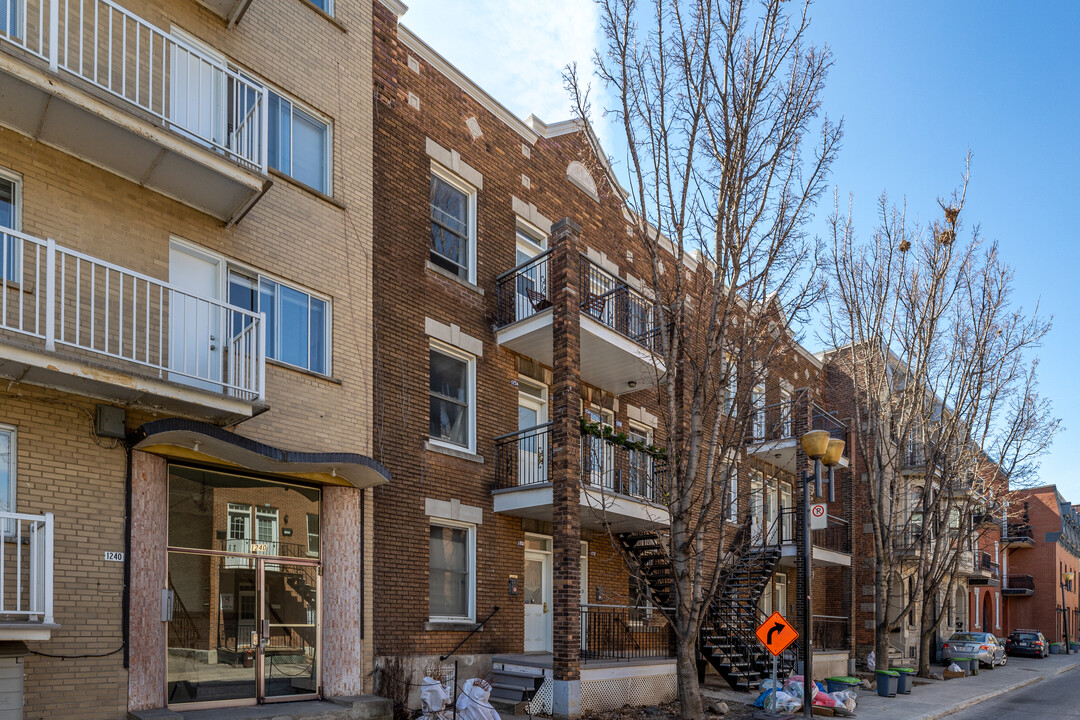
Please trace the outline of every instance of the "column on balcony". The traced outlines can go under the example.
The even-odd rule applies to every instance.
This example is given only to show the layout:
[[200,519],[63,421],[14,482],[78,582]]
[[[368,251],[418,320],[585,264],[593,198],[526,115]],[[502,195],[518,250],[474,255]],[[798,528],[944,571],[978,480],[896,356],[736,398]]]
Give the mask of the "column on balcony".
[[552,459],[551,466],[553,533],[553,715],[557,718],[571,718],[580,714],[580,456],[580,315],[578,246],[581,228],[569,218],[564,218],[552,226],[550,282],[553,304],[553,381],[551,393],[551,427]]

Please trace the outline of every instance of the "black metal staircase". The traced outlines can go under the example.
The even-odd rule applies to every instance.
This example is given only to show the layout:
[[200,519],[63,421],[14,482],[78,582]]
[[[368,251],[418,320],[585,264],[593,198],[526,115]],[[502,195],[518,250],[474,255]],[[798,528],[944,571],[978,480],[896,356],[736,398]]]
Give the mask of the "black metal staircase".
[[[761,597],[780,560],[781,550],[778,544],[768,544],[759,537],[756,543],[745,540],[736,544],[718,590],[703,619],[698,638],[699,665],[702,675],[707,662],[736,690],[754,690],[771,673],[772,657],[753,634],[765,618],[759,607]],[[636,560],[641,578],[648,584],[654,600],[660,607],[671,607],[674,600],[674,577],[669,557],[663,546],[664,538],[651,531],[622,533],[617,536],[627,552]],[[793,644],[778,659],[778,673],[782,679],[795,672],[798,644]],[[779,537],[773,533],[764,533],[764,537]]]

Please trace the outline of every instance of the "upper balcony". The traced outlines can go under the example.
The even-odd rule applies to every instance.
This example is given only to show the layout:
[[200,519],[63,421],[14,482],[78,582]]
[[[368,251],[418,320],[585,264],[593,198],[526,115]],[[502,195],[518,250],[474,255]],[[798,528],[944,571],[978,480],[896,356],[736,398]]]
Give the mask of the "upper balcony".
[[0,123],[158,192],[192,206],[230,224],[238,221],[268,188],[267,170],[268,114],[266,89],[213,55],[180,36],[158,28],[110,0],[5,0],[0,10]]
[[998,562],[993,561],[992,556],[986,552],[979,551],[971,554],[973,568],[969,578],[969,583],[973,585],[997,585],[1000,581],[1000,566]]
[[[580,374],[583,382],[608,390],[617,395],[633,389],[655,386],[665,370],[659,351],[659,329],[653,302],[618,278],[582,256],[580,260]],[[553,365],[552,320],[553,294],[548,282],[551,249],[499,276],[496,281],[498,306],[497,339],[500,345],[549,366]]]
[[[805,409],[806,391],[801,391],[796,396],[783,402],[759,407],[752,411],[752,418],[747,431],[746,446],[748,455],[765,461],[789,473],[797,472],[797,453],[799,440],[794,435],[794,416],[801,408]],[[831,437],[847,441],[847,426],[833,414],[811,402],[812,430],[826,429]],[[847,467],[849,463],[846,453],[840,462],[840,467]]]
[[1026,523],[1010,523],[1007,524],[1007,528],[1005,536],[1001,538],[1001,548],[1031,548],[1035,547],[1034,531],[1031,525]]
[[232,424],[252,416],[265,397],[265,322],[263,316],[61,246],[55,243],[0,227],[0,277],[7,279],[0,288],[0,377],[222,424]]
[[38,641],[50,639],[52,631],[59,628],[54,619],[53,561],[54,557],[54,516],[50,513],[35,515],[0,511],[0,519],[3,529],[0,539],[0,641]]
[[[665,506],[667,485],[666,465],[662,458],[643,450],[633,450],[590,435],[582,435],[580,443],[580,527],[602,530],[609,526],[616,532],[669,525],[669,513]],[[551,468],[551,422],[538,426],[496,437],[494,511],[511,515],[549,521],[553,518]]]
[[[767,546],[781,546],[780,566],[793,567],[798,564],[799,556],[797,545],[797,521],[800,510],[796,508],[781,508],[777,514],[777,518],[770,523],[767,530],[759,515],[752,515],[751,536],[751,543]],[[826,528],[811,529],[812,564],[816,567],[846,567],[851,565],[851,536],[849,523],[842,518],[828,514]]]
[[1020,574],[1022,575],[1011,575],[1007,576],[1006,583],[1001,589],[1002,596],[1017,597],[1033,596],[1035,589],[1035,585],[1033,576]]

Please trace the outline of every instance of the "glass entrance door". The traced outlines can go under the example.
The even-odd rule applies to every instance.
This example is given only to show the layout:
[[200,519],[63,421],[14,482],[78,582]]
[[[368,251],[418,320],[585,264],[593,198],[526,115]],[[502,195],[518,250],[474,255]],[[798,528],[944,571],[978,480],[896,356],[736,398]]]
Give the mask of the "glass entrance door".
[[271,563],[259,560],[263,567],[263,589],[262,616],[260,633],[261,697],[267,701],[295,699],[300,695],[315,695],[318,690],[317,652],[319,639],[318,615],[319,581],[318,567],[314,565]]

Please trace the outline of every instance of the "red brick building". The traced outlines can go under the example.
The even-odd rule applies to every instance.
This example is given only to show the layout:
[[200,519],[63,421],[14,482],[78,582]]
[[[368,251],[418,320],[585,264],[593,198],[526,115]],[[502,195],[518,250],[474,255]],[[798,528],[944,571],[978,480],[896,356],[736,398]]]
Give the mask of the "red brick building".
[[[632,239],[622,193],[593,137],[577,123],[518,119],[397,21],[405,8],[390,0],[374,2],[375,182],[374,282],[375,406],[374,453],[396,480],[375,492],[375,651],[377,662],[403,657],[416,678],[452,651],[463,677],[500,672],[542,676],[544,684],[534,708],[569,716],[583,710],[666,700],[676,692],[669,632],[651,604],[663,579],[632,578],[604,523],[631,549],[642,551],[668,525],[662,457],[640,447],[664,443],[654,387],[662,372],[651,289],[642,280],[652,268]],[[811,427],[845,436],[846,426],[821,404],[821,361],[797,346],[753,388],[754,430],[734,459],[740,475],[714,542],[750,515],[750,536],[770,559],[751,589],[761,612],[777,609],[796,621],[799,477],[807,463],[796,438]],[[850,647],[851,484],[842,468],[840,490],[824,529],[814,531],[816,644],[829,651],[816,675],[846,671]],[[636,450],[582,432],[583,422],[638,443]],[[672,255],[666,272],[707,273],[709,267],[689,257],[680,269]],[[733,684],[749,678],[732,672]]]
[[[1049,642],[1063,642],[1066,632],[1071,642],[1080,642],[1080,615],[1077,588],[1077,572],[1080,565],[1080,515],[1075,506],[1063,498],[1054,484],[1015,492],[1010,496],[1007,532],[1002,541],[1005,557],[1003,564],[1008,579],[1003,591],[1007,599],[1007,625],[1009,631],[1019,628],[1036,629],[1042,632]],[[1073,573],[1071,580],[1065,581],[1065,573]]]

